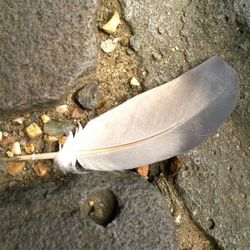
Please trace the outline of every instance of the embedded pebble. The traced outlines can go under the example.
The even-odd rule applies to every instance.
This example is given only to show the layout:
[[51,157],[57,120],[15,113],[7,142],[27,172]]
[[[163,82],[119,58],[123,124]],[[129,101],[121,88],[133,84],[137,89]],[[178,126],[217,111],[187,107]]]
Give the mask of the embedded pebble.
[[38,136],[42,134],[42,130],[41,129],[36,123],[33,123],[31,124],[25,128],[25,131],[29,138],[34,139],[38,137]]
[[84,108],[88,109],[93,110],[97,108],[100,102],[100,94],[98,86],[95,84],[90,84],[86,86],[78,91],[76,95],[76,99],[80,105]]
[[165,31],[163,27],[159,27],[158,30],[159,34],[161,34],[161,35],[165,33]]
[[10,162],[12,163],[8,163],[7,166],[7,173],[12,176],[16,176],[17,175],[21,172],[22,172],[22,171],[25,166],[25,162]]
[[74,118],[80,118],[82,114],[81,113],[79,109],[75,108],[71,111],[71,117]]
[[131,81],[130,79],[130,84],[131,86],[135,86],[139,87],[140,86],[140,82],[134,77],[132,77]]
[[144,165],[146,166],[139,167],[136,169],[137,173],[142,176],[146,178],[147,178],[149,171],[149,165]]
[[44,140],[50,143],[53,143],[58,141],[60,139],[58,137],[54,136],[45,135],[44,138]]
[[126,52],[128,55],[131,55],[135,53],[134,50],[133,50],[130,48],[128,48]]
[[68,105],[61,105],[56,107],[56,112],[60,113],[61,114],[68,112]]
[[39,162],[38,162],[33,166],[35,167],[33,167],[36,174],[38,176],[42,177],[46,175],[48,171],[48,167],[45,163]]
[[105,226],[112,221],[117,213],[118,206],[118,202],[116,197],[115,195],[110,189],[106,188],[98,191],[92,194],[85,200],[81,203],[80,204],[81,217],[86,218],[93,220],[96,223]]
[[[21,138],[19,142],[22,147],[25,147],[27,145],[27,141],[26,138],[22,137],[24,138]],[[24,137],[24,134],[23,135]]]
[[3,138],[3,134],[1,130],[0,133],[0,142]]
[[21,150],[20,143],[18,142],[14,142],[11,146],[10,148],[11,152],[15,155],[20,155],[21,154]]
[[109,53],[113,51],[114,51],[117,46],[118,42],[119,42],[120,38],[116,38],[112,40],[110,39],[108,39],[102,42],[100,46],[101,46],[101,48],[105,53]]
[[139,38],[137,38],[139,37],[135,35],[131,37],[130,36],[129,44],[132,49],[137,52],[139,52],[141,46],[141,42]]
[[116,11],[112,17],[106,24],[102,26],[102,29],[109,34],[111,34],[115,33],[120,23],[120,17],[118,12]]
[[9,151],[8,152],[7,150],[6,155],[10,158],[14,157],[14,156],[13,152]]
[[8,137],[9,133],[5,131],[3,133],[3,137]]
[[41,119],[44,124],[48,122],[49,120],[50,122],[50,117],[45,114],[44,113],[41,117]]
[[64,136],[60,138],[59,141],[60,145],[64,145],[67,139],[67,136]]
[[34,152],[35,150],[35,145],[33,144],[29,144],[25,146],[24,145],[24,149],[27,154],[30,154]]
[[156,52],[155,51],[152,55],[153,59],[156,61],[160,61],[162,59],[162,55],[160,53]]
[[176,224],[179,225],[181,224],[182,220],[182,216],[179,214],[175,219]]
[[23,124],[23,122],[24,118],[22,117],[18,118],[17,118],[13,121],[21,125]]
[[[59,121],[55,120],[51,120],[45,124],[44,127],[44,133],[45,133],[50,136],[56,137],[60,137],[64,135],[64,134],[68,134],[73,128],[74,126],[72,124]],[[58,141],[58,138],[57,139]]]
[[209,229],[213,229],[215,227],[215,223],[213,219],[208,219],[207,222],[207,228]]

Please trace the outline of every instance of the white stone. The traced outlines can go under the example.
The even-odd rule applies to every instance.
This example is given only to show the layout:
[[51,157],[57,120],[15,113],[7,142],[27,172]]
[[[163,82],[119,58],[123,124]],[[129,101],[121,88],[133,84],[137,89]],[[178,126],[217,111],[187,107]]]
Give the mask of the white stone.
[[180,215],[178,215],[175,219],[176,224],[180,225],[182,220],[182,216]]
[[118,12],[115,12],[111,19],[104,25],[103,25],[102,29],[109,34],[111,34],[115,33],[120,23],[120,17]]
[[132,77],[132,79],[130,81],[130,85],[139,87],[140,86],[140,82],[134,77]]
[[3,133],[3,137],[8,137],[9,133],[5,131]]
[[9,158],[12,158],[14,155],[11,151],[7,151],[6,153]]
[[48,122],[49,120],[50,122],[50,117],[45,114],[44,113],[41,117],[41,119],[44,124]]
[[20,155],[21,153],[21,147],[19,142],[14,142],[11,147],[10,149],[13,154],[16,155]]
[[56,107],[56,112],[60,113],[64,113],[68,112],[68,105],[61,105]]
[[3,134],[1,130],[0,132],[0,142],[2,140],[3,136]]
[[19,124],[21,124],[19,125],[23,124],[23,119],[25,118],[22,117],[18,117],[20,118],[16,118],[14,121]]
[[109,53],[115,50],[116,47],[120,39],[121,38],[116,38],[112,40],[110,39],[108,39],[102,42],[100,46],[101,46],[101,48],[105,53]]

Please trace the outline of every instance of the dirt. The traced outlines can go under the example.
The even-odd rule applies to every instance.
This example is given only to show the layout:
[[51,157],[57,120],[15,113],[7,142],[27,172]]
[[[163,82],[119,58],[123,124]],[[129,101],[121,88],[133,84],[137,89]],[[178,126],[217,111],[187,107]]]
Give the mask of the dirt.
[[[100,62],[97,71],[85,76],[79,77],[76,81],[77,88],[73,89],[68,97],[63,104],[68,105],[68,111],[64,113],[58,113],[55,108],[45,112],[35,112],[22,116],[23,123],[21,124],[14,120],[0,121],[0,131],[9,133],[0,143],[0,155],[5,156],[11,144],[15,141],[21,142],[21,145],[27,145],[31,143],[35,145],[35,153],[50,152],[58,150],[58,142],[48,142],[46,135],[44,134],[38,138],[32,140],[28,138],[24,131],[25,127],[34,122],[38,124],[42,129],[44,125],[40,117],[44,114],[53,119],[74,124],[76,129],[78,121],[84,126],[91,119],[122,103],[143,91],[143,76],[138,74],[139,70],[139,62],[137,56],[129,47],[129,39],[132,35],[129,27],[122,18],[117,31],[112,36],[101,30],[102,25],[108,21],[115,11],[119,12],[121,17],[123,16],[120,4],[115,0],[106,1],[102,0],[99,11],[97,20],[98,34],[97,38],[99,47],[102,41],[119,37],[121,39],[116,49],[110,53],[105,53],[100,48],[99,60]],[[201,230],[191,220],[188,212],[183,205],[176,194],[173,182],[164,177],[155,178],[154,183],[158,186],[160,190],[167,199],[178,228],[179,242],[179,249],[214,249],[213,245]],[[34,168],[34,163],[30,161],[26,163],[21,173],[13,177],[6,173],[6,168],[0,165],[0,192],[16,184],[28,184],[54,180],[63,174],[53,167],[53,161],[44,161],[48,168],[47,173],[43,176],[38,176]],[[84,110],[79,107],[74,100],[74,95],[76,90],[90,83],[98,84],[101,93],[100,104],[96,110]],[[129,84],[132,77],[135,77],[142,85],[138,87]],[[22,153],[24,154],[23,146]]]

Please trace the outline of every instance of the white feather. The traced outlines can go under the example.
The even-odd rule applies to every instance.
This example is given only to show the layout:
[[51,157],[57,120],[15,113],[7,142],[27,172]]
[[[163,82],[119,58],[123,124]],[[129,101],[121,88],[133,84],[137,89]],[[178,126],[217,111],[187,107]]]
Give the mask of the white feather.
[[137,96],[129,100],[123,104],[89,122],[83,130],[80,126],[74,137],[71,133],[63,148],[62,148],[56,160],[64,171],[74,172],[78,172],[76,165],[77,160],[85,169],[102,170],[120,170],[138,167],[158,161],[169,158],[192,148],[202,141],[211,133],[225,120],[235,107],[238,100],[238,82],[237,73],[219,57],[217,56],[211,58],[199,66],[191,70],[174,80],[168,83]]

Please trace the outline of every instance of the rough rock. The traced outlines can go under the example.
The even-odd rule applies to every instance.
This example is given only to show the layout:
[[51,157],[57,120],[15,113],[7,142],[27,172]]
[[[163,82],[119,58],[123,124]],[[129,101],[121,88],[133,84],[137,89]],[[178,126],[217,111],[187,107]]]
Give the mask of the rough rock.
[[41,1],[16,0],[14,1],[0,1],[0,25],[0,48],[0,119],[36,109],[45,109],[59,103],[73,85],[73,80],[83,73],[87,73],[90,70],[94,69],[97,63],[97,53],[95,37],[95,15],[97,8],[98,0],[71,1],[63,0],[49,1],[51,0]]
[[[184,200],[195,221],[203,228],[206,233],[216,239],[218,245],[223,249],[249,249],[250,240],[249,221],[246,219],[249,213],[250,197],[250,170],[249,172],[250,160],[247,145],[242,144],[242,136],[247,136],[239,133],[233,121],[227,121],[217,134],[195,149],[181,157],[183,165],[177,179],[176,183],[179,193]],[[211,229],[211,220],[215,224]]]
[[[249,249],[249,224],[246,218],[246,210],[249,205],[249,171],[250,159],[249,155],[250,135],[249,125],[250,121],[250,86],[249,82],[250,68],[250,35],[248,27],[248,20],[250,9],[246,7],[249,1],[219,1],[215,0],[173,1],[156,0],[158,1],[142,0],[138,1],[120,0],[124,9],[125,18],[131,26],[133,33],[132,46],[141,59],[141,72],[147,72],[144,82],[145,88],[151,88],[169,81],[213,55],[217,54],[221,56],[238,71],[240,82],[240,101],[235,111],[219,131],[219,137],[213,137],[190,153],[183,156],[182,160],[184,166],[176,182],[180,194],[198,225],[202,227],[206,233],[215,239],[219,247],[227,249]],[[209,227],[209,222],[214,221],[214,228]]]
[[240,25],[243,25],[243,30],[247,24],[249,30],[250,32],[250,1],[248,0],[235,0],[234,3],[234,7],[236,15],[236,19]]
[[[0,238],[0,248],[3,249],[63,249],[176,249],[176,245],[175,226],[163,196],[151,185],[134,173],[127,173],[88,172],[79,177],[75,176],[66,178],[55,183],[47,183],[33,188],[21,187],[14,187],[0,195],[0,216],[1,222],[0,229],[1,233]],[[114,194],[118,201],[118,209],[114,219],[105,227],[97,224],[92,220],[81,216],[81,208],[82,202],[92,196],[96,191],[106,189],[110,189]]]

